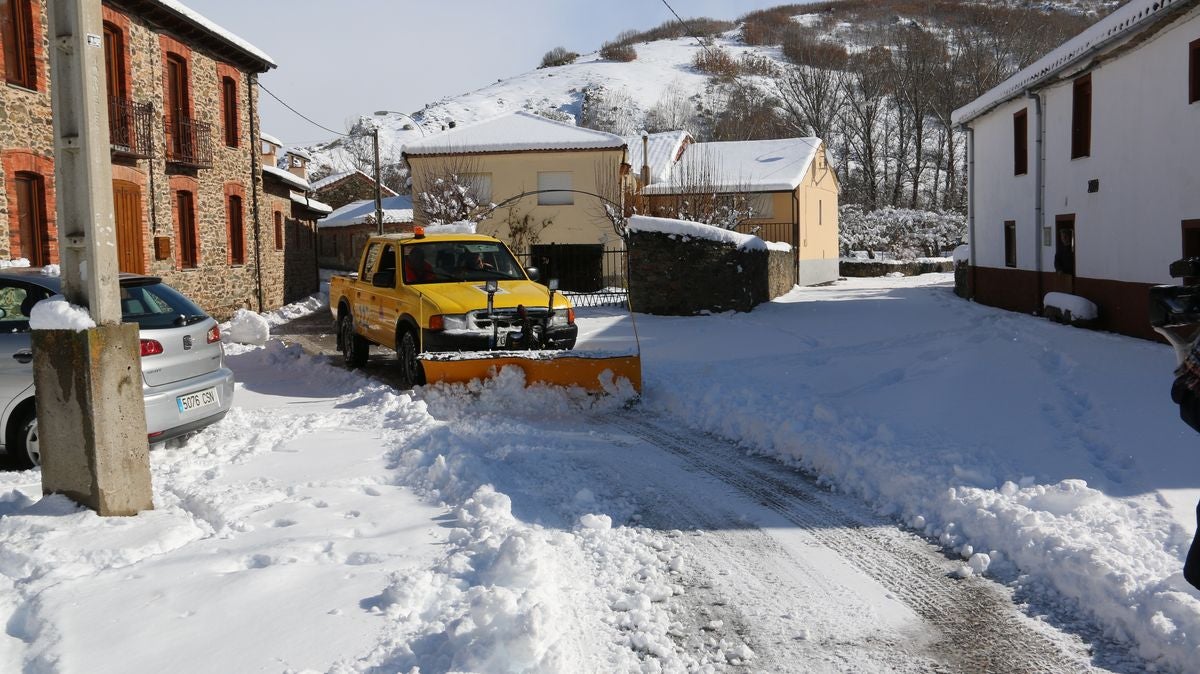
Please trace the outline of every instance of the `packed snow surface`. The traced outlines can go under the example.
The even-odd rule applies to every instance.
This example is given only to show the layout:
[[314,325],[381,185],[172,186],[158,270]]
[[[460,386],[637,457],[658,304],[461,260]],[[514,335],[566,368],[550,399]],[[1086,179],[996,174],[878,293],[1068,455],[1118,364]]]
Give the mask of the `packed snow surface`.
[[97,327],[95,322],[86,308],[71,304],[62,295],[56,295],[39,302],[33,306],[29,320],[30,328],[34,330],[72,330],[77,332]]
[[1087,299],[1076,295],[1058,292],[1050,292],[1044,296],[1044,308],[1054,307],[1065,313],[1069,312],[1071,318],[1082,320],[1094,320],[1098,315],[1098,308],[1094,303]]
[[771,247],[759,237],[741,233],[711,225],[689,221],[646,216],[633,216],[628,219],[628,230],[634,232],[659,233],[730,244],[741,250],[766,250],[771,249],[790,250],[790,246],[784,249],[777,246]]
[[[720,520],[717,529],[672,530],[680,501],[647,489],[655,474],[677,475],[679,459],[634,445],[627,465],[610,465],[607,457],[630,449],[628,436],[613,432],[613,418],[661,417],[687,438],[730,438],[739,448],[802,468],[845,497],[857,497],[961,559],[953,575],[970,584],[981,573],[1011,586],[1031,612],[1097,640],[1096,659],[1115,641],[1132,649],[1119,671],[1192,672],[1200,650],[1200,595],[1180,577],[1200,488],[1196,435],[1180,421],[1167,393],[1175,358],[1166,345],[1068,327],[963,301],[952,294],[950,274],[894,279],[851,279],[828,287],[798,289],[749,313],[691,317],[637,317],[646,387],[638,407],[619,397],[527,385],[512,367],[471,386],[431,386],[404,393],[274,340],[261,347],[229,344],[226,352],[239,384],[227,418],[191,439],[151,452],[155,510],[130,518],[99,518],[60,496],[42,497],[38,471],[0,473],[0,602],[9,628],[0,643],[0,671],[54,672],[269,671],[385,672],[434,671],[779,671],[778,651],[788,645],[836,659],[820,663],[828,671],[905,670],[845,647],[882,642],[877,656],[920,646],[919,620],[862,573],[849,568],[811,588],[812,594],[781,597],[771,590],[846,566],[841,556],[812,542],[816,532],[778,520]],[[627,316],[584,309],[578,318],[582,350]],[[760,529],[775,547],[736,548],[714,566],[709,543]],[[762,504],[731,497],[712,479],[698,483],[710,510],[752,511]],[[312,297],[294,315],[319,309]],[[908,671],[938,671],[918,661]],[[832,615],[826,605],[856,607]]]

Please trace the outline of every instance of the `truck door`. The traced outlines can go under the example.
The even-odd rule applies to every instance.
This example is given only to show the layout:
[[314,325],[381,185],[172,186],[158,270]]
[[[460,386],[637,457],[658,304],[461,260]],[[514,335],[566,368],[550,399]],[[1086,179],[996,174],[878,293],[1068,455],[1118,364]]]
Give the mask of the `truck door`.
[[376,267],[383,247],[381,243],[370,243],[364,254],[359,271],[358,279],[349,289],[351,306],[355,324],[360,334],[369,338],[373,316],[371,301],[374,294],[373,280]]
[[372,320],[372,328],[371,339],[380,345],[389,346],[393,345],[397,313],[396,289],[398,281],[398,248],[395,244],[387,243],[384,247],[379,259],[375,279],[380,283],[387,281],[383,286],[377,284],[372,287],[377,291],[373,301],[375,315]]

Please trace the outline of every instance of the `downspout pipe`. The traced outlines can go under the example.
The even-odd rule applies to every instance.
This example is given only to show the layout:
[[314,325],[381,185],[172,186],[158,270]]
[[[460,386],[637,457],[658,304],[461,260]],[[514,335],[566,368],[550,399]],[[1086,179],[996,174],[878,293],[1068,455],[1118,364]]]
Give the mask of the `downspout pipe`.
[[251,176],[252,197],[255,237],[255,268],[257,299],[258,306],[257,311],[261,313],[264,309],[264,303],[261,252],[261,230],[259,192],[260,182],[259,153],[261,146],[261,142],[256,122],[257,118],[254,93],[257,85],[257,76],[251,73],[247,79],[247,93],[250,123],[250,152],[252,169]]
[[1026,98],[1033,101],[1036,119],[1035,126],[1035,160],[1034,165],[1035,195],[1034,231],[1036,283],[1037,293],[1034,313],[1041,314],[1044,292],[1042,275],[1044,248],[1041,235],[1045,218],[1045,190],[1044,169],[1045,161],[1044,142],[1045,128],[1042,93],[1031,90],[1026,92]]
[[794,265],[794,285],[799,285],[800,277],[801,234],[799,197],[797,195],[797,190],[793,189],[791,193],[791,197],[793,218],[793,236],[795,244]]
[[969,298],[974,300],[977,286],[977,256],[975,231],[976,211],[976,202],[975,189],[976,181],[975,158],[975,147],[974,128],[964,124],[959,127],[967,136],[967,169],[968,191],[968,241],[970,273],[970,279]]

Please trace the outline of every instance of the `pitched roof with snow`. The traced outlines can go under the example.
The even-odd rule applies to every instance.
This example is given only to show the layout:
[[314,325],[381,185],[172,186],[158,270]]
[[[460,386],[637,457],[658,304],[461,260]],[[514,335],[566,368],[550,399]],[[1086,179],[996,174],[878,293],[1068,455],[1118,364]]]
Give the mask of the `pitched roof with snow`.
[[625,145],[625,140],[613,134],[579,127],[521,111],[458,128],[406,144],[404,155],[419,155],[550,150],[618,149]]
[[[349,203],[335,210],[328,216],[318,221],[318,227],[324,229],[371,223],[375,222],[375,205],[374,200],[362,200]],[[384,223],[405,223],[413,221],[413,208],[411,195],[401,195],[382,199]]]
[[315,199],[311,198],[300,192],[290,192],[290,199],[295,203],[320,214],[327,215],[331,213],[334,209],[329,205]]
[[274,166],[262,165],[264,176],[271,176],[276,178],[294,188],[307,191],[310,187],[308,181],[286,170]]
[[177,0],[111,0],[120,7],[158,25],[168,26],[181,39],[198,43],[210,48],[223,58],[258,72],[264,72],[277,66],[274,60],[262,50]]
[[[647,145],[651,183],[668,180],[672,168],[687,144],[691,142],[691,136],[687,131],[679,130],[648,134]],[[645,162],[643,155],[643,139],[639,136],[626,138],[628,149],[628,161],[634,174],[639,175]]]
[[810,137],[752,141],[736,141],[689,144],[680,161],[675,164],[666,180],[646,186],[643,191],[647,194],[675,194],[701,187],[706,192],[773,192],[793,190],[800,184],[822,145],[821,139]]
[[1200,0],[1132,0],[1082,32],[970,103],[954,111],[952,118],[955,124],[964,124],[984,114],[997,106],[1023,94],[1026,90],[1035,89],[1071,67],[1079,64],[1098,51],[1116,44],[1141,32],[1174,20],[1184,13],[1200,4]]
[[260,131],[260,138],[261,140],[272,144],[276,146],[283,146],[282,142],[272,135],[265,132]]
[[[363,177],[374,184],[374,180],[371,176],[360,170],[351,170],[332,174],[321,179],[310,183],[312,191],[318,191],[335,184],[343,180],[356,175]],[[394,196],[397,194],[393,190],[385,185],[381,185],[381,189],[386,196]]]

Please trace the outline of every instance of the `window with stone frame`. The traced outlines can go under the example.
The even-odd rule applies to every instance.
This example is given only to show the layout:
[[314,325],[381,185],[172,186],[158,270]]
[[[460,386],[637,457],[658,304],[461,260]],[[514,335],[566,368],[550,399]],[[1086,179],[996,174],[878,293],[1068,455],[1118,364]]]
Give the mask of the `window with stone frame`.
[[186,190],[179,190],[175,192],[174,213],[178,235],[178,257],[180,269],[194,269],[198,267],[199,259],[199,242],[196,222],[194,193]]
[[275,250],[284,250],[284,237],[283,216],[281,211],[274,211],[274,234]]
[[232,77],[223,77],[221,82],[222,88],[224,138],[227,147],[238,147],[239,143],[237,95],[237,85]]
[[245,265],[245,243],[243,209],[242,198],[237,195],[229,195],[227,202],[227,210],[229,241],[229,256],[231,265]]
[[0,5],[0,40],[2,40],[5,60],[6,82],[29,89],[37,89],[36,66],[34,47],[35,41],[33,19],[33,11],[37,8],[31,0],[4,0]]

